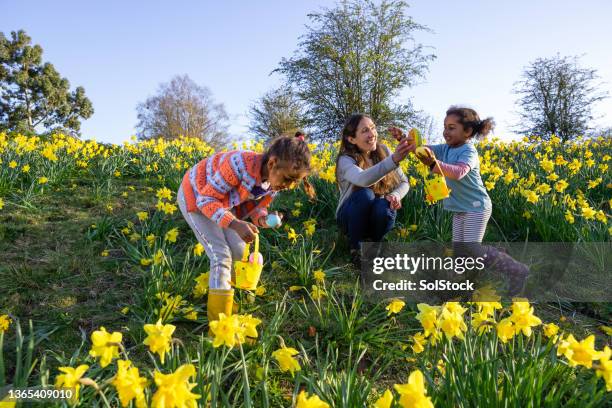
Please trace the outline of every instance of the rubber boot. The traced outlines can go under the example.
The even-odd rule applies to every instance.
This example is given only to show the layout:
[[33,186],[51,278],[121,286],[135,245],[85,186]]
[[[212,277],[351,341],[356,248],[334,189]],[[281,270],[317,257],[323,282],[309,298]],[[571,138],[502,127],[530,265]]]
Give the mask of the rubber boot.
[[514,296],[519,295],[523,290],[527,279],[530,273],[529,267],[513,258],[509,254],[491,246],[486,246],[485,251],[486,255],[484,263],[486,267],[491,267],[495,268],[500,272],[506,275],[508,279],[508,296]]
[[[230,316],[233,314],[234,304],[234,289],[209,289],[207,307],[207,314],[209,323],[219,319],[219,314],[223,312],[226,316]],[[213,334],[209,327],[208,334],[211,337]]]

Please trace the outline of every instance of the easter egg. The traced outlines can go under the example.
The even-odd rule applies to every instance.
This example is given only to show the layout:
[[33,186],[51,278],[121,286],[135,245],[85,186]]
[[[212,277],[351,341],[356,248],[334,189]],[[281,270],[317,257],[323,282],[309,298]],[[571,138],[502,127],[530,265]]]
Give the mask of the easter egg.
[[279,225],[280,225],[281,221],[280,217],[276,214],[269,214],[266,218],[266,223],[268,226],[273,228]]
[[259,265],[263,265],[263,256],[262,254],[258,252],[254,252],[249,255],[249,262],[251,263],[255,263]]
[[417,147],[417,148],[422,146],[423,144],[423,140],[420,133],[417,128],[412,128],[409,133],[409,138],[414,142]]

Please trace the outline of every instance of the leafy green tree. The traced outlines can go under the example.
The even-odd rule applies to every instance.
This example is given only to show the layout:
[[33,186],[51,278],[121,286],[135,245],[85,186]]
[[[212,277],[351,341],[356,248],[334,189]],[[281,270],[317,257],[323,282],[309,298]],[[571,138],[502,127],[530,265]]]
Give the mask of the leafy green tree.
[[577,57],[557,56],[550,58],[538,58],[523,70],[522,80],[516,83],[514,91],[521,98],[516,102],[520,109],[520,122],[516,126],[519,132],[530,137],[538,137],[547,141],[553,134],[557,136],[564,142],[585,134],[592,128],[592,122],[593,118],[592,109],[595,103],[607,97],[606,92],[599,92],[597,86],[592,82],[598,78],[595,70],[581,67]]
[[380,125],[395,123],[409,123],[415,119],[415,111],[410,100],[402,104],[397,101],[400,91],[415,84],[418,79],[424,77],[428,64],[436,56],[426,53],[423,45],[415,43],[413,33],[428,28],[417,23],[406,13],[408,5],[403,1],[384,0],[379,4],[369,0],[352,0],[339,3],[335,8],[309,14],[310,24],[293,58],[283,59],[275,71],[285,75],[288,83],[292,84],[298,96],[305,102],[307,120],[313,127],[313,135],[319,139],[335,140],[347,117],[356,112],[368,113]]
[[302,129],[307,125],[304,117],[302,104],[295,94],[289,86],[282,86],[280,88],[270,91],[260,98],[261,99],[251,106],[250,113],[251,122],[248,129],[255,135],[258,140],[265,141],[271,138],[284,134],[293,134],[297,131]]
[[42,59],[43,49],[38,45],[31,45],[31,38],[22,30],[16,32],[12,31],[10,40],[0,31],[0,127],[6,130],[15,131],[33,132],[38,128],[43,127],[47,129],[58,128],[78,135],[80,128],[80,120],[90,118],[94,111],[91,102],[85,95],[84,87],[77,87],[74,91],[70,91],[69,81],[58,73],[52,64],[47,62],[43,63]]

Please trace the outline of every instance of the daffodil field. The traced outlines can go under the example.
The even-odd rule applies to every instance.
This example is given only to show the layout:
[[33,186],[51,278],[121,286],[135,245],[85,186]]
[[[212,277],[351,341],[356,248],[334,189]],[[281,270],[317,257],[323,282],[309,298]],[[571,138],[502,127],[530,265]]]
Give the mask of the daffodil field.
[[[312,183],[318,195],[312,202],[301,189],[281,193],[272,206],[285,214],[283,228],[262,231],[261,242],[265,265],[259,287],[254,292],[237,290],[237,312],[208,325],[206,314],[208,259],[178,210],[176,192],[184,172],[213,149],[196,139],[133,141],[114,146],[57,135],[48,138],[0,134],[0,388],[61,387],[74,391],[69,399],[46,403],[51,406],[222,407],[604,407],[612,403],[611,304],[536,304],[520,297],[508,304],[494,301],[433,305],[411,302],[411,298],[374,301],[363,294],[356,270],[349,264],[348,247],[336,228],[335,145],[314,145]],[[612,139],[598,138],[562,144],[555,138],[549,141],[504,143],[494,140],[480,142],[481,172],[495,209],[484,241],[601,242],[610,240]],[[388,240],[450,242],[452,218],[439,206],[425,203],[422,182],[426,169],[412,158],[402,163],[412,185]],[[262,151],[262,145],[246,144],[235,147]],[[0,406],[13,406],[6,397]]]

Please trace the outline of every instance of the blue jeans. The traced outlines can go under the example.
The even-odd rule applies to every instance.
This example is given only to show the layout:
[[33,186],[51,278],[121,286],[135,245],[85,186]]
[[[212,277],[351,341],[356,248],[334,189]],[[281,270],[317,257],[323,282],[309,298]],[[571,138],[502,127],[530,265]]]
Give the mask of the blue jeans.
[[390,203],[383,197],[376,197],[371,188],[360,188],[352,193],[341,206],[337,218],[338,224],[342,232],[348,236],[350,245],[350,249],[359,249],[361,241],[367,241],[366,237],[375,242],[381,241],[385,234],[390,231],[394,225],[397,211],[390,208]]

